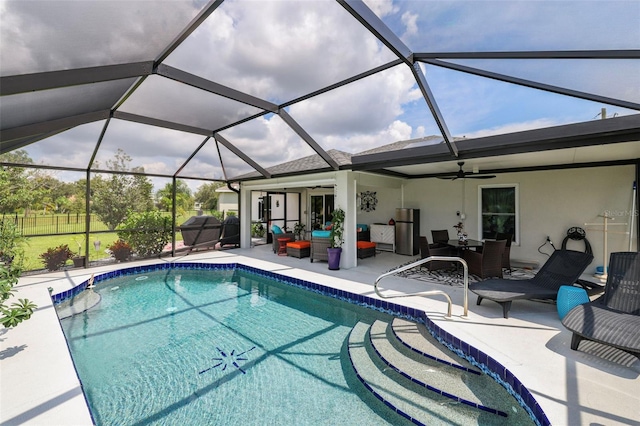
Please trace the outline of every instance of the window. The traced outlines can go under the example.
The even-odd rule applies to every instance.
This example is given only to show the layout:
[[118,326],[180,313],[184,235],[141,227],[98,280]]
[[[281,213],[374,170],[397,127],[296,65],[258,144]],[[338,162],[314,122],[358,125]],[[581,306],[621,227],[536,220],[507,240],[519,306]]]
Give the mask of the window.
[[326,222],[331,220],[331,214],[334,209],[334,193],[329,194],[319,195],[311,195],[310,199],[311,223],[311,230],[321,229],[325,226]]
[[479,186],[479,193],[481,234],[483,239],[494,239],[497,233],[506,233],[513,234],[513,240],[517,245],[519,242],[519,223],[518,200],[518,189],[517,185],[510,184],[510,185],[486,185]]

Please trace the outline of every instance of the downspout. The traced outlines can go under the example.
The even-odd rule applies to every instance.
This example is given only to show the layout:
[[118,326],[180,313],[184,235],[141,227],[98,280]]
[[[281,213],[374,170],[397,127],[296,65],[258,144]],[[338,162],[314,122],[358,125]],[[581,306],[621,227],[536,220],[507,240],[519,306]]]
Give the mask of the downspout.
[[227,182],[227,188],[231,190],[237,194],[238,196],[240,193],[240,191],[232,187],[230,182]]

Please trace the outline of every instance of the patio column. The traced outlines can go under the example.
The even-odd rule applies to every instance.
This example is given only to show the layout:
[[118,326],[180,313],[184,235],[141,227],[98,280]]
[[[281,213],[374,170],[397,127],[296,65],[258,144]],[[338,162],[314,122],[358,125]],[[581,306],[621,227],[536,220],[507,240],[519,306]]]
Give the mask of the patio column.
[[251,190],[246,188],[241,182],[240,187],[240,193],[238,194],[239,208],[238,212],[240,223],[240,248],[251,248],[251,211],[252,205],[251,194]]
[[356,182],[354,173],[347,171],[341,171],[336,173],[335,196],[335,208],[341,207],[345,212],[344,235],[344,243],[342,247],[342,251],[340,267],[345,269],[349,269],[357,266],[357,257],[356,242],[357,238],[356,225]]

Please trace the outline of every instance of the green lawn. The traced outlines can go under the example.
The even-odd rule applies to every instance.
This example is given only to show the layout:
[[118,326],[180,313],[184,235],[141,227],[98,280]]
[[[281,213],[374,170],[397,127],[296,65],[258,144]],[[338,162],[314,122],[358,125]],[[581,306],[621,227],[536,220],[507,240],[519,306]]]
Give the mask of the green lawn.
[[[39,258],[40,254],[45,252],[49,248],[58,246],[62,244],[67,244],[74,253],[78,253],[78,241],[82,246],[82,251],[84,254],[84,235],[55,235],[57,236],[35,237],[29,237],[24,245],[25,255],[25,270],[35,270],[44,268],[43,260]],[[114,231],[113,233],[96,234],[91,236],[90,243],[89,260],[96,260],[110,257],[105,250],[110,244],[118,239],[117,235]],[[96,251],[93,246],[93,242],[100,239],[100,250]],[[69,260],[67,263],[71,265],[73,261]]]
[[[79,249],[78,242],[80,244],[84,255],[84,234],[78,234],[76,235],[32,236],[27,238],[23,248],[25,252],[25,271],[44,269],[43,260],[38,257],[49,248],[56,247],[62,244],[67,244],[73,252],[78,253]],[[116,232],[105,233],[91,234],[90,239],[89,260],[92,261],[101,259],[105,259],[111,257],[105,251],[109,245],[118,239]],[[177,217],[176,222],[178,225],[185,222],[190,217],[196,214],[194,212],[187,212],[186,214]],[[36,228],[25,227],[23,232],[26,234],[38,232]],[[176,241],[182,241],[182,236],[179,230],[176,234]],[[95,251],[94,242],[100,240],[100,249]],[[39,218],[37,226],[41,226],[45,221]],[[76,231],[81,233],[84,229],[84,224]],[[55,223],[56,219],[55,217],[47,219],[51,222]],[[106,229],[106,226],[101,224],[97,229]],[[66,264],[71,265],[74,264],[70,259]],[[67,215],[60,215],[60,217],[67,218]]]

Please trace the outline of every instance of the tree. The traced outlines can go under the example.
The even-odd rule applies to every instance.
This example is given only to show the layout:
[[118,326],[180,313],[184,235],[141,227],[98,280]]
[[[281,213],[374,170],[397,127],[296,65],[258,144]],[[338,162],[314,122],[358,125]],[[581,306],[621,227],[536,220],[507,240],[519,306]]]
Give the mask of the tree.
[[37,191],[37,198],[33,201],[32,208],[47,212],[62,213],[67,213],[71,204],[71,198],[74,193],[74,184],[61,181],[49,174],[40,173],[32,179],[33,188]]
[[[193,197],[191,196],[191,192],[187,184],[182,180],[176,180],[176,207],[178,214],[183,214],[192,208],[193,204]],[[173,187],[172,183],[167,183],[164,188],[160,189],[157,193],[157,197],[160,208],[166,211],[170,211],[172,208],[172,193]]]
[[[34,180],[38,175],[38,171],[24,167],[8,166],[0,166],[0,213],[13,213],[19,210],[28,208],[41,194],[34,184]],[[27,165],[33,164],[33,160],[30,158],[25,150],[17,150],[0,155],[0,162],[8,163],[23,164]]]
[[72,195],[68,198],[70,202],[69,209],[71,213],[78,213],[83,214],[86,210],[86,205],[85,201],[86,197],[86,179],[80,179],[77,181],[72,183],[73,187]]
[[225,184],[221,182],[214,182],[200,185],[195,195],[195,201],[201,203],[203,209],[209,211],[213,211],[218,209],[218,203],[219,193],[216,192],[216,190]]
[[109,229],[113,230],[126,219],[128,211],[144,211],[153,209],[153,201],[151,196],[152,184],[146,176],[121,173],[126,172],[143,173],[144,169],[139,167],[129,170],[128,164],[133,160],[119,148],[113,159],[106,162],[107,169],[118,173],[111,174],[108,178],[99,175],[92,179],[91,185],[92,193],[92,210]]

